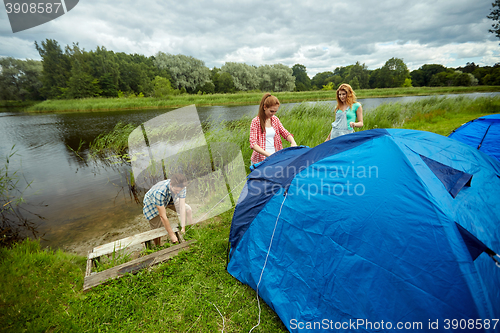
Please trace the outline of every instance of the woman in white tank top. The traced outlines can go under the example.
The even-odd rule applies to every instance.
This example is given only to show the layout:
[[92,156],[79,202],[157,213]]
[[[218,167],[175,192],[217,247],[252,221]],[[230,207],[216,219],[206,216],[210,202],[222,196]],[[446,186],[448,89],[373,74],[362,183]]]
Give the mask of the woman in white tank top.
[[280,105],[279,99],[269,93],[265,93],[260,103],[258,116],[253,119],[250,128],[250,147],[254,150],[251,159],[252,164],[254,164],[262,161],[267,157],[284,148],[282,147],[281,136],[291,143],[291,146],[297,146],[292,134],[287,131],[283,126],[280,121],[275,115]]

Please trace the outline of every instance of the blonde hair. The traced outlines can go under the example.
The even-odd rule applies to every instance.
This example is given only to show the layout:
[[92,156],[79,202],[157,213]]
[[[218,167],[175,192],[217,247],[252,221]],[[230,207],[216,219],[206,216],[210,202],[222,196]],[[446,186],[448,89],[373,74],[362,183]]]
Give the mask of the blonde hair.
[[336,96],[337,104],[335,111],[339,110],[339,105],[342,104],[342,103],[339,97],[339,92],[341,91],[345,91],[346,93],[346,103],[350,108],[357,100],[355,93],[351,86],[345,83],[340,85],[336,92]]
[[258,116],[260,120],[262,134],[263,133],[265,132],[265,120],[266,122],[265,108],[268,108],[276,105],[280,105],[278,98],[269,93],[265,93],[262,98],[259,107]]

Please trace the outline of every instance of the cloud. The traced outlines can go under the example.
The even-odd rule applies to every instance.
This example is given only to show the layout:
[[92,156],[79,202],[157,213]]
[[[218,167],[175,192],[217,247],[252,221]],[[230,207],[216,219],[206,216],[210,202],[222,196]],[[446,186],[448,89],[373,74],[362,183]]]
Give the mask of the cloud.
[[485,17],[491,12],[491,2],[477,2],[472,6],[470,0],[413,1],[397,0],[384,1],[354,0],[350,2],[300,1],[248,1],[202,0],[186,2],[177,1],[104,0],[97,2],[79,2],[77,6],[65,15],[41,26],[13,34],[6,13],[0,11],[0,55],[21,58],[39,58],[32,42],[48,38],[57,40],[62,47],[77,42],[88,51],[101,45],[116,52],[137,53],[150,56],[160,52],[189,55],[204,61],[208,67],[221,66],[227,61],[243,62],[252,65],[283,63],[288,66],[298,63],[306,66],[311,77],[317,73],[360,62],[372,69],[380,68],[388,59],[395,57],[404,59],[410,69],[416,69],[424,64],[437,63],[450,66],[473,60],[484,65],[492,65],[499,60],[498,41],[489,31],[493,22]]

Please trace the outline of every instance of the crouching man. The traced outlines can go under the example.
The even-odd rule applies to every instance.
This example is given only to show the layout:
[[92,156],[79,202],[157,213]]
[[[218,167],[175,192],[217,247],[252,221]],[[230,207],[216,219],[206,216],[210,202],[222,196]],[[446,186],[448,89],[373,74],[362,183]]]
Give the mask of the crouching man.
[[[186,187],[187,181],[184,175],[180,174],[175,174],[169,179],[164,180],[157,183],[146,193],[143,202],[143,214],[149,221],[152,230],[164,226],[168,233],[169,238],[174,243],[178,243],[178,238],[172,229],[166,214],[166,206],[173,201],[177,213],[180,217],[181,229],[181,234],[185,234],[186,217],[190,225],[192,222],[192,211],[190,206],[185,202],[186,198]],[[155,238],[154,242],[156,246],[160,245],[160,238]]]

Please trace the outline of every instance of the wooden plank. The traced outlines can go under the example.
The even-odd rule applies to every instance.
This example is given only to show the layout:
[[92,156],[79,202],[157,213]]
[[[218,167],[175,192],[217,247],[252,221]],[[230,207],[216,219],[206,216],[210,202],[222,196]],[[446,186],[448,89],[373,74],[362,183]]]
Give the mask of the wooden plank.
[[[92,259],[124,249],[130,246],[138,245],[138,244],[160,237],[164,236],[168,234],[165,228],[161,226],[161,228],[154,229],[143,233],[134,235],[129,237],[95,247],[92,252],[88,254],[88,259]],[[174,232],[178,231],[178,227],[174,226],[172,228]]]
[[151,254],[111,268],[107,270],[93,274],[84,278],[83,290],[86,291],[111,279],[119,278],[127,273],[134,273],[140,270],[157,264],[165,261],[176,255],[180,252],[186,249],[197,240],[191,240],[180,244],[175,245],[163,250]]
[[91,275],[92,265],[92,259],[88,258],[87,260],[86,267],[86,272],[85,276],[89,276]]

